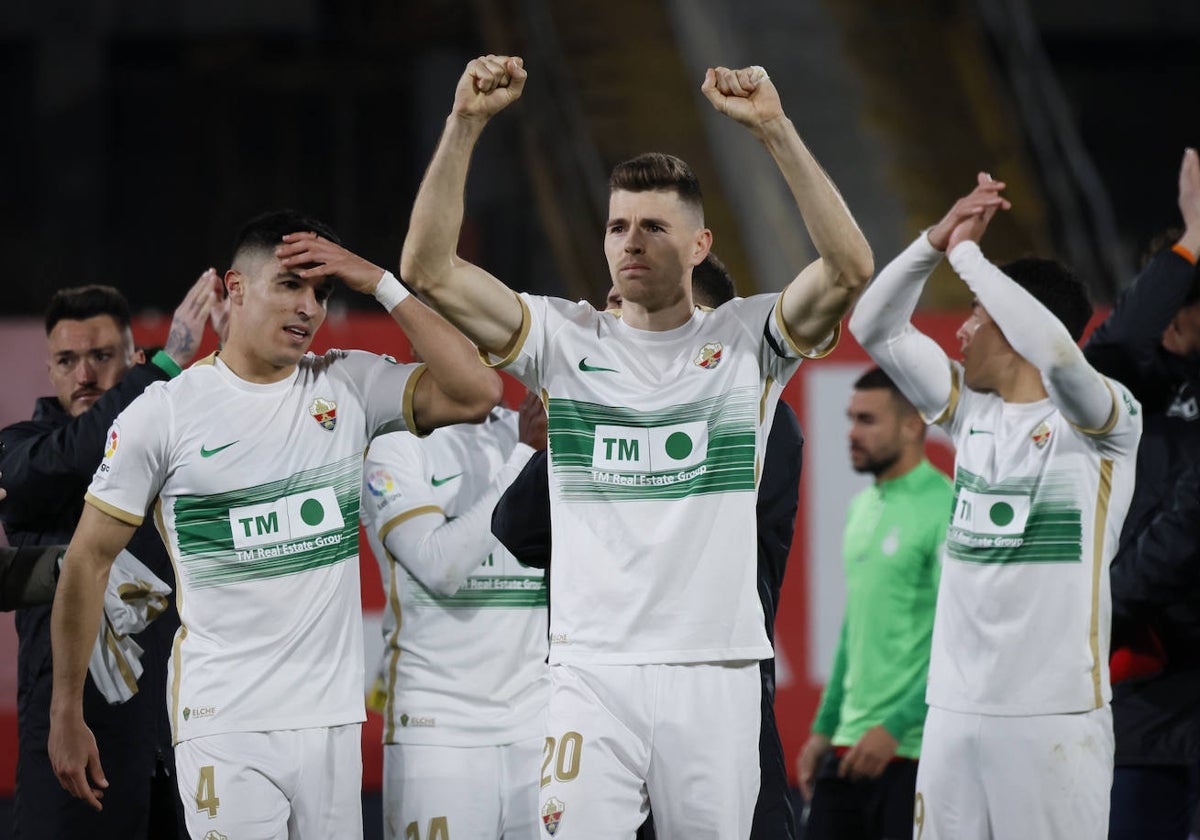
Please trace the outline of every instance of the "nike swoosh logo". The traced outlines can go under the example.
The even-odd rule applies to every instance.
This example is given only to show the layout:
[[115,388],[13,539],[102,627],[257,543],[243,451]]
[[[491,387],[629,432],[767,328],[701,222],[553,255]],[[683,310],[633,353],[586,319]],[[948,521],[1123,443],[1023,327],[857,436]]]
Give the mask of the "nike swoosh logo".
[[969,437],[977,434],[994,434],[992,430],[987,430],[971,428],[969,430]]
[[201,458],[208,458],[234,445],[240,441],[236,440],[232,442],[212,449],[207,449],[202,445],[200,452]]
[[614,369],[604,367],[588,365],[586,362],[587,357],[583,357],[579,362],[578,369],[583,372],[620,372]]
[[439,487],[461,476],[463,473],[462,472],[443,478],[431,477],[431,484],[435,487]]

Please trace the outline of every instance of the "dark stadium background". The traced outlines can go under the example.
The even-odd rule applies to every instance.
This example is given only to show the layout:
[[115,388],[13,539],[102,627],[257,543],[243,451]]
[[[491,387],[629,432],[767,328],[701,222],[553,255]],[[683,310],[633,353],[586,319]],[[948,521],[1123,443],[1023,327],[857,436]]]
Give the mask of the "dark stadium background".
[[[233,233],[243,220],[264,209],[289,205],[330,221],[355,251],[394,268],[414,193],[465,61],[482,51],[524,54],[532,77],[523,102],[489,127],[472,169],[462,251],[520,289],[600,300],[608,282],[599,245],[607,167],[647,148],[675,152],[692,162],[705,186],[708,221],[743,294],[779,288],[812,253],[763,153],[714,115],[697,93],[704,65],[765,64],[803,136],[837,182],[883,263],[945,210],[983,168],[1009,183],[1014,211],[995,225],[985,246],[999,257],[1055,253],[1077,267],[1103,304],[1131,277],[1149,237],[1176,221],[1175,177],[1183,146],[1200,143],[1195,84],[1200,81],[1200,5],[1191,0],[748,0],[423,0],[125,0],[50,0],[6,6],[0,24],[0,246],[6,278],[0,310],[0,425],[27,417],[44,384],[44,347],[37,316],[55,288],[94,281],[120,286],[140,313],[138,340],[151,341],[191,280],[210,264],[223,271]],[[832,647],[827,625],[837,620],[837,504],[858,486],[845,466],[841,420],[846,381],[864,360],[849,341],[823,371],[814,365],[788,391],[810,438],[799,526],[780,618],[782,676],[778,713],[787,748],[793,755],[805,735]],[[0,616],[0,838],[6,837],[15,757],[15,636],[9,616]],[[368,339],[393,350],[370,301],[338,292],[324,343]],[[939,273],[926,295],[926,323],[949,348],[965,295],[952,276]],[[364,592],[367,611],[378,611],[382,597]]]

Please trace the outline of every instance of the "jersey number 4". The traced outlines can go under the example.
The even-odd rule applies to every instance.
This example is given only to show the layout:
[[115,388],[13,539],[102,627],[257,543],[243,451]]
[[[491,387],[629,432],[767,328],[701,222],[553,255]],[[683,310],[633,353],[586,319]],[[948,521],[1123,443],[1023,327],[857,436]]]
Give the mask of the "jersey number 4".
[[215,774],[213,765],[206,765],[199,768],[199,780],[195,795],[197,811],[207,811],[210,819],[216,817],[220,801],[215,792]]
[[[424,840],[449,840],[448,820],[445,816],[431,818]],[[404,836],[405,840],[421,840],[418,822],[414,821],[405,826]]]
[[545,787],[551,782],[550,769],[552,762],[554,765],[554,778],[561,782],[569,782],[579,775],[582,746],[582,737],[578,732],[570,731],[557,740],[553,737],[547,736],[544,743],[542,772],[540,786]]

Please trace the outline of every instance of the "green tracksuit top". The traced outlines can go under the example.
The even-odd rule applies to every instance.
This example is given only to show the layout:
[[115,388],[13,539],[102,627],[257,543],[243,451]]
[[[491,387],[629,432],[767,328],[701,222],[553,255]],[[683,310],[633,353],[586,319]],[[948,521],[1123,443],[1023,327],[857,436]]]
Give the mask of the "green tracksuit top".
[[925,694],[942,547],[953,504],[953,485],[947,477],[925,460],[900,478],[870,486],[854,497],[848,510],[843,543],[843,558],[847,596],[843,621],[832,672],[813,725],[813,731],[830,736],[835,746],[853,746],[867,730],[881,723],[900,743],[897,756],[918,758],[926,712]]

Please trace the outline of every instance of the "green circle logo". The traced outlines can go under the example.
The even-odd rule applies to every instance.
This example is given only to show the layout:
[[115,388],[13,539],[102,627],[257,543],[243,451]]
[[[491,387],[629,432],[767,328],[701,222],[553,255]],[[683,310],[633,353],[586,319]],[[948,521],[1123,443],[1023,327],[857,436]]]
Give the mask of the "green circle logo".
[[1013,507],[1009,504],[1005,502],[999,502],[992,505],[989,511],[989,516],[993,524],[1003,527],[1009,524],[1013,521],[1015,513]]
[[303,503],[300,510],[301,517],[304,523],[309,526],[315,526],[323,521],[325,514],[322,504],[316,498],[310,498]]
[[668,437],[665,444],[666,453],[674,460],[681,460],[689,456],[693,449],[693,445],[692,441],[688,435],[682,432],[675,432]]

